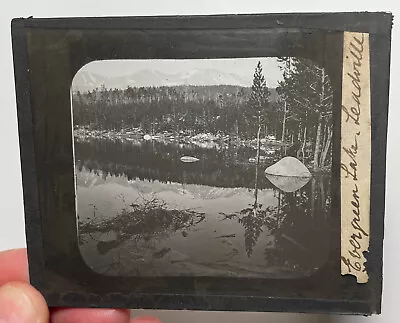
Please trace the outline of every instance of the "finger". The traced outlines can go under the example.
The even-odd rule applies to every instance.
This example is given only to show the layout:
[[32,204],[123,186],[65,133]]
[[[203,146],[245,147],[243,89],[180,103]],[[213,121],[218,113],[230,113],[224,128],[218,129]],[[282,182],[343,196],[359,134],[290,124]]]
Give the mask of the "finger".
[[41,294],[29,284],[21,282],[10,282],[0,287],[0,322],[13,322],[36,323],[47,323],[49,318],[48,308],[46,302]]
[[144,315],[132,319],[131,322],[132,323],[162,323],[158,318],[151,316]]
[[26,249],[14,249],[0,252],[0,286],[8,282],[12,281],[16,281],[29,282],[28,263],[27,258],[27,254]]
[[129,323],[130,315],[129,310],[105,309],[82,309],[67,308],[63,309],[56,309],[52,310],[51,317],[51,322],[54,323],[106,323]]

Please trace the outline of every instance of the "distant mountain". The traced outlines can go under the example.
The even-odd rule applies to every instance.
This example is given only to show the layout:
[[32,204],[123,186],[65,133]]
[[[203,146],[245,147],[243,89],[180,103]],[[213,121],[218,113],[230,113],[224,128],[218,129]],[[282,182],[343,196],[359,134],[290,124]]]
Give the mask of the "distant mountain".
[[129,75],[114,77],[108,77],[86,71],[81,71],[77,73],[73,81],[72,86],[72,91],[87,91],[104,86],[109,89],[117,88],[118,89],[126,89],[129,85],[130,87],[165,86],[190,85],[232,85],[246,87],[250,87],[248,80],[234,73],[229,73],[223,72],[213,69],[194,69],[188,72],[172,74],[166,74],[156,71],[147,69]]
[[[219,198],[226,198],[234,196],[245,196],[251,198],[254,196],[251,190],[244,188],[231,188],[215,187],[203,185],[185,184],[170,182],[172,183],[165,183],[157,181],[150,182],[135,180],[127,181],[125,177],[107,176],[107,184],[111,184],[111,183],[127,187],[131,187],[133,189],[138,190],[143,194],[156,194],[170,192],[180,195],[190,196],[192,198],[202,199],[207,200]],[[100,176],[104,175],[100,170],[98,175],[90,171],[84,170],[82,172],[78,172],[76,178],[78,186],[88,188],[96,186],[100,186],[106,184],[106,180]]]
[[106,77],[96,74],[91,73],[86,71],[79,71],[75,76],[72,83],[71,89],[74,91],[83,91],[81,92],[92,90],[98,87],[100,87],[108,82],[108,80]]

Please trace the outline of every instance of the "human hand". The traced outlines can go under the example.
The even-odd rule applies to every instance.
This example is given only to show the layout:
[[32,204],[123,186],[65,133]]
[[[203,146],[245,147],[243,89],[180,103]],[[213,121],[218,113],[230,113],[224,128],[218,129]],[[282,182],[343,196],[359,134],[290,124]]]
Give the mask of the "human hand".
[[89,323],[93,322],[100,323],[162,323],[154,317],[140,317],[130,320],[130,314],[129,310],[110,309],[79,309],[71,308],[49,309],[44,298],[34,287],[29,284],[29,278],[27,256],[26,249],[17,249],[0,252],[0,322],[3,323],[67,323],[71,322],[78,323],[82,322]]

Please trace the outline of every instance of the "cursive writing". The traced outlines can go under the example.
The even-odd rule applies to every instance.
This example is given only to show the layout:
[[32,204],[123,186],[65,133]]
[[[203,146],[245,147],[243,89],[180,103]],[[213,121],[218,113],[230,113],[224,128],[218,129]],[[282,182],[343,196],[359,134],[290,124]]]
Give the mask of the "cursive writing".
[[342,141],[341,154],[342,194],[342,208],[346,213],[344,216],[346,225],[344,238],[341,243],[346,247],[342,251],[341,259],[342,261],[342,270],[348,273],[361,272],[365,271],[364,260],[365,243],[369,238],[369,224],[367,229],[364,225],[363,217],[366,217],[364,205],[370,202],[362,200],[366,198],[361,191],[362,184],[359,182],[365,178],[365,160],[360,142],[365,144],[365,139],[361,136],[366,134],[365,127],[364,109],[365,105],[365,96],[370,94],[363,94],[366,89],[364,83],[368,76],[365,67],[369,62],[365,62],[366,52],[367,48],[365,35],[357,33],[347,40],[343,46],[346,46],[344,60],[346,60],[346,69],[343,74],[343,83],[344,99],[342,103]]
[[357,136],[359,136],[361,132],[357,132],[354,139],[354,144],[353,144],[349,147],[342,147],[342,149],[345,153],[350,159],[350,161],[348,165],[342,162],[341,165],[342,170],[345,172],[345,177],[347,178],[350,176],[355,182],[358,178],[357,177],[357,166],[358,164],[356,159],[358,150]]
[[353,270],[357,271],[361,271],[363,265],[358,261],[362,258],[360,253],[361,245],[360,241],[365,237],[369,236],[367,232],[361,227],[360,222],[361,219],[360,214],[360,197],[358,193],[359,192],[357,184],[355,182],[354,186],[352,198],[351,203],[353,207],[352,211],[354,216],[353,220],[351,222],[352,227],[355,231],[351,236],[349,242],[353,249],[348,250],[348,253],[353,260],[342,256],[342,260],[348,268],[349,272]]
[[346,116],[346,122],[351,120],[355,125],[359,125],[360,113],[360,107],[361,103],[360,99],[362,94],[362,89],[360,84],[361,80],[361,73],[360,71],[362,67],[363,61],[364,39],[364,35],[362,34],[361,39],[355,36],[353,38],[353,42],[350,42],[350,54],[352,55],[353,59],[352,67],[353,69],[352,73],[349,72],[346,74],[351,80],[353,87],[351,94],[354,102],[354,106],[351,106],[349,110],[345,105],[342,105],[342,112],[344,112]]

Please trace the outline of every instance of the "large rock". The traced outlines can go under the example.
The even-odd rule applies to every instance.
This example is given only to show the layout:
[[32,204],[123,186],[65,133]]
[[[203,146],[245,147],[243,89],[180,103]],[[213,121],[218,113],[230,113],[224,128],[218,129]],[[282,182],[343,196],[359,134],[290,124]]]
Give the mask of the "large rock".
[[292,157],[285,157],[281,159],[281,160],[265,169],[265,173],[269,175],[278,176],[293,177],[308,178],[312,177],[310,172],[306,166],[300,161],[296,158]]
[[199,161],[199,159],[195,157],[189,156],[184,156],[180,158],[181,161],[185,163],[193,163]]

